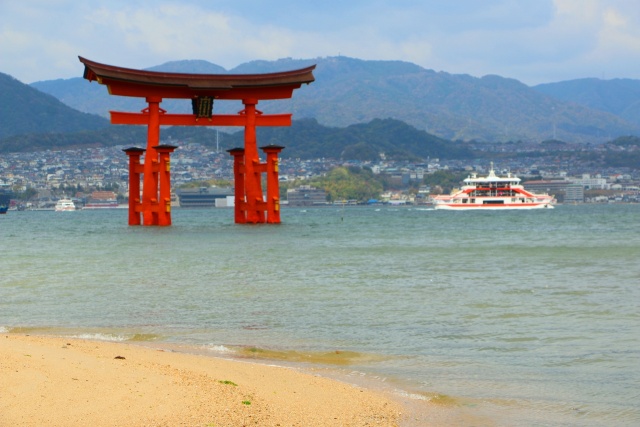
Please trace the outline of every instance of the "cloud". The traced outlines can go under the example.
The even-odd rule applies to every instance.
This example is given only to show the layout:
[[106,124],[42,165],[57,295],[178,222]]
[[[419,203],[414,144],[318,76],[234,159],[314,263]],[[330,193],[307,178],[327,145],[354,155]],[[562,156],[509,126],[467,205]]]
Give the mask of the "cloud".
[[273,60],[285,57],[306,58],[341,55],[365,59],[404,60],[441,71],[474,75],[497,74],[532,83],[606,74],[610,77],[640,77],[636,64],[640,61],[640,11],[635,0],[434,0],[365,0],[306,2],[295,0],[249,1],[225,0],[99,0],[88,2],[65,0],[31,0],[20,2],[0,1],[0,71],[11,74],[25,82],[57,78],[80,77],[82,70],[77,54],[102,62],[134,68],[144,68],[179,59],[204,59],[229,69],[247,61],[259,59]]
[[[536,13],[540,18],[527,23],[522,21],[519,25],[480,25],[466,24],[457,31],[439,32],[439,43],[433,43],[434,49],[432,58],[436,67],[446,71],[478,75],[489,74],[498,74],[509,77],[514,77],[531,84],[542,82],[591,76],[599,76],[608,69],[607,75],[625,76],[631,74],[638,78],[640,73],[632,71],[632,62],[640,60],[640,47],[638,9],[627,0],[556,0],[551,4],[544,5],[549,10],[532,9],[527,12]],[[502,2],[502,5],[494,4],[496,12],[490,14],[495,20],[508,20],[513,8],[506,7],[508,3],[514,6],[515,2]]]

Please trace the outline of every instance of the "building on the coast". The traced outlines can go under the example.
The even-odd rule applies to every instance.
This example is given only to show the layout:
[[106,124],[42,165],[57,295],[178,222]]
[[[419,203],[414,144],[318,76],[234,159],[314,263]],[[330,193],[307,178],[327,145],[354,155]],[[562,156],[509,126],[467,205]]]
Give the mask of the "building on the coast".
[[327,195],[325,191],[308,185],[303,185],[296,188],[287,190],[287,200],[289,206],[311,206],[324,205],[328,204],[327,199]]
[[585,188],[590,190],[593,189],[609,189],[609,185],[606,179],[601,177],[602,176],[597,175],[593,177],[588,174],[583,174],[582,178],[576,178],[572,179],[573,183],[582,185]]
[[584,187],[579,184],[569,184],[566,188],[564,198],[564,203],[584,203]]
[[93,191],[90,196],[86,201],[84,208],[87,209],[112,208],[118,208],[117,194],[112,191]]
[[[226,201],[228,197],[233,196],[233,188],[207,187],[200,187],[196,188],[179,189],[176,191],[179,201],[179,206],[183,208],[212,208],[223,204],[226,206]],[[220,203],[223,199],[225,203]]]
[[536,180],[532,181],[526,181],[522,183],[525,189],[533,193],[536,193],[554,195],[557,201],[561,203],[564,203],[568,186],[573,184],[571,182],[564,180]]

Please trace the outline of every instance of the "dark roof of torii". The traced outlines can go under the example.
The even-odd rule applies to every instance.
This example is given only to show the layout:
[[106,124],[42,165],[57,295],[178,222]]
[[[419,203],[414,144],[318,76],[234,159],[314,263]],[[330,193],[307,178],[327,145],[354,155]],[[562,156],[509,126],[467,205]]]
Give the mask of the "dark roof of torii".
[[142,97],[181,98],[186,99],[201,96],[211,96],[221,99],[242,99],[246,98],[269,99],[290,98],[294,89],[298,88],[305,83],[310,83],[315,80],[312,72],[316,65],[301,69],[281,72],[261,74],[195,74],[158,72],[132,69],[98,63],[79,56],[79,60],[85,65],[83,77],[90,81],[95,80],[107,86],[110,94],[115,95]]

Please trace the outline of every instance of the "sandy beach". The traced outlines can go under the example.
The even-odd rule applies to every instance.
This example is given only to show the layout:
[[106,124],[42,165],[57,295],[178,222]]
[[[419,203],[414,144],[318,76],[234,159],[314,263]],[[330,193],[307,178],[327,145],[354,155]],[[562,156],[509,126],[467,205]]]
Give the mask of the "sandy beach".
[[289,368],[152,349],[128,344],[4,333],[0,338],[0,426],[216,426],[399,426],[403,417],[401,405],[383,394],[333,380],[299,372]]

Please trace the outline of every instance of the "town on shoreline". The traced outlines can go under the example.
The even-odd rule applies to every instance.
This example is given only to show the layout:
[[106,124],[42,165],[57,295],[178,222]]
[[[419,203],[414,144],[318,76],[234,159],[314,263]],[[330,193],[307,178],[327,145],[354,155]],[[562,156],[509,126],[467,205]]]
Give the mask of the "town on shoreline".
[[[499,146],[486,144],[484,158],[451,160],[439,159],[426,159],[419,161],[396,161],[382,158],[376,162],[321,158],[312,160],[281,158],[280,163],[280,179],[283,191],[290,197],[282,196],[285,206],[289,198],[291,205],[384,203],[397,204],[429,204],[430,195],[452,190],[445,186],[433,185],[428,178],[436,173],[456,171],[462,177],[470,172],[485,173],[489,167],[489,159]],[[112,194],[122,206],[128,198],[128,160],[121,147],[110,147],[0,154],[0,187],[13,194],[12,209],[52,209],[58,199],[66,197],[74,198],[77,205],[84,206],[95,194]],[[635,203],[640,201],[640,170],[623,167],[617,168],[597,167],[592,162],[563,160],[534,151],[516,158],[500,159],[499,152],[495,154],[496,173],[509,172],[520,177],[528,189],[554,194],[560,203]],[[231,187],[233,179],[233,158],[223,151],[197,143],[187,143],[179,145],[171,160],[173,190],[188,187],[201,187],[203,183],[227,183]],[[363,200],[328,197],[324,189],[311,187],[309,183],[314,177],[323,176],[336,167],[365,168],[375,176],[385,176],[386,188],[376,197]],[[565,196],[567,185],[573,188],[570,198]],[[180,206],[177,196],[174,205]],[[588,148],[597,151],[597,146]]]

